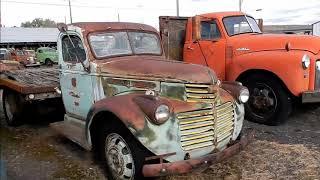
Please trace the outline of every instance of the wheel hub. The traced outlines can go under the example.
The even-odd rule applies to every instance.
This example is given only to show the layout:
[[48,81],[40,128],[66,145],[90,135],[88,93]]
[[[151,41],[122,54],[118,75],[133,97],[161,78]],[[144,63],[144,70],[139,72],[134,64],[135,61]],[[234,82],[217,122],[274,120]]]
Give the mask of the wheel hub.
[[252,110],[252,112],[258,116],[263,117],[267,116],[275,112],[277,107],[277,101],[276,96],[273,90],[269,86],[265,84],[259,83],[260,84],[256,84],[255,87],[251,89],[251,91],[252,93],[248,104]]
[[132,155],[130,151],[129,147],[125,141],[119,134],[114,133],[109,135],[106,139],[105,154],[108,165],[111,171],[112,175],[115,179],[133,179],[134,173],[134,164]]

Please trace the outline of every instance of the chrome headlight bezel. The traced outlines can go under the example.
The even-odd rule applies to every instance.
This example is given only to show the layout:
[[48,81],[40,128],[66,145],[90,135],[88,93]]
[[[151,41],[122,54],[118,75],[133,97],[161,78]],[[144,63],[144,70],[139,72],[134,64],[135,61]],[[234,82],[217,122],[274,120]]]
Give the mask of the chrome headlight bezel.
[[310,65],[311,61],[310,58],[311,57],[306,54],[304,54],[302,58],[302,65],[303,69],[308,69]]
[[249,100],[250,94],[248,89],[246,88],[242,88],[240,91],[238,99],[240,103],[245,103]]
[[154,115],[155,119],[155,123],[159,125],[165,123],[170,117],[170,110],[169,106],[165,105],[166,104],[162,104],[158,106],[155,111]]

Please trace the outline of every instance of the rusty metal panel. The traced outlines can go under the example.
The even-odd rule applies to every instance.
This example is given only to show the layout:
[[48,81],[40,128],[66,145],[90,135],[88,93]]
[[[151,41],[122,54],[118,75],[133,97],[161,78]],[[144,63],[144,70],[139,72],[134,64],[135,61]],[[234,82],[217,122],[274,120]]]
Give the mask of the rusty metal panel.
[[[193,64],[189,64],[177,62],[167,61],[162,58],[149,56],[128,56],[126,57],[118,57],[117,60],[111,60],[107,62],[109,63],[98,64],[99,71],[107,75],[117,77],[121,77],[130,79],[150,79],[164,81],[196,83],[206,84],[210,84],[214,83],[209,71],[206,67],[198,65]],[[218,79],[214,79],[215,81]]]
[[164,48],[166,57],[167,59],[178,60],[182,61],[183,59],[183,50],[185,39],[185,35],[186,31],[185,31],[188,18],[188,17],[163,16],[162,16],[159,17],[159,22],[160,34]]
[[27,69],[19,70],[7,71],[3,73],[4,77],[0,79],[0,86],[6,88],[8,88],[23,94],[38,93],[55,92],[55,88],[59,86],[58,69],[54,68],[39,68],[41,69],[35,68],[37,69]]
[[[256,133],[252,130],[242,137],[240,141],[237,142],[223,151],[211,154],[198,158],[193,159],[185,160],[169,163],[163,163],[163,161],[159,161],[162,163],[156,164],[148,164],[143,166],[143,175],[146,177],[163,176],[188,173],[192,171],[199,170],[203,170],[208,167],[214,164],[222,161],[229,157],[230,157],[238,153],[243,149],[251,142],[253,141],[255,134]],[[160,155],[159,159],[161,160],[162,158]]]

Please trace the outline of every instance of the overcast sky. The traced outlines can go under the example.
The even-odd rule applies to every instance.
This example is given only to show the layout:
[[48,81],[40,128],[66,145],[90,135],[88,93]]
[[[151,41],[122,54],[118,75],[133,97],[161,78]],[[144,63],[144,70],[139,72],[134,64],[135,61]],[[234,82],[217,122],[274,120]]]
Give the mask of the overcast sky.
[[[71,0],[72,10],[73,22],[86,21],[118,21],[118,12],[121,21],[125,21],[145,23],[158,28],[158,15],[176,15],[176,0]],[[305,1],[299,0],[244,0],[243,7],[243,11],[257,18],[263,18],[266,24],[312,24],[320,19],[320,0],[309,0]],[[16,26],[20,26],[21,22],[32,20],[37,17],[44,18],[49,18],[58,22],[70,22],[68,4],[68,0],[0,0],[1,6],[2,24],[7,27]],[[238,0],[180,0],[180,16],[190,16],[203,13],[222,11],[236,11],[239,9]],[[262,9],[262,11],[255,11],[258,9]]]

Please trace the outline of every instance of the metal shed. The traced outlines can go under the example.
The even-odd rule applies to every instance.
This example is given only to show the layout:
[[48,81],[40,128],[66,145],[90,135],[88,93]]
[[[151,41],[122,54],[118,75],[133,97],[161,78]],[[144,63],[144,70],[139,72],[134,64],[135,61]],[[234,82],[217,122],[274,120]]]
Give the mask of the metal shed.
[[56,46],[58,36],[59,32],[57,28],[32,28],[10,27],[1,27],[0,30],[0,47],[8,48],[12,47],[19,48],[25,47],[30,48],[34,48],[48,46]]

